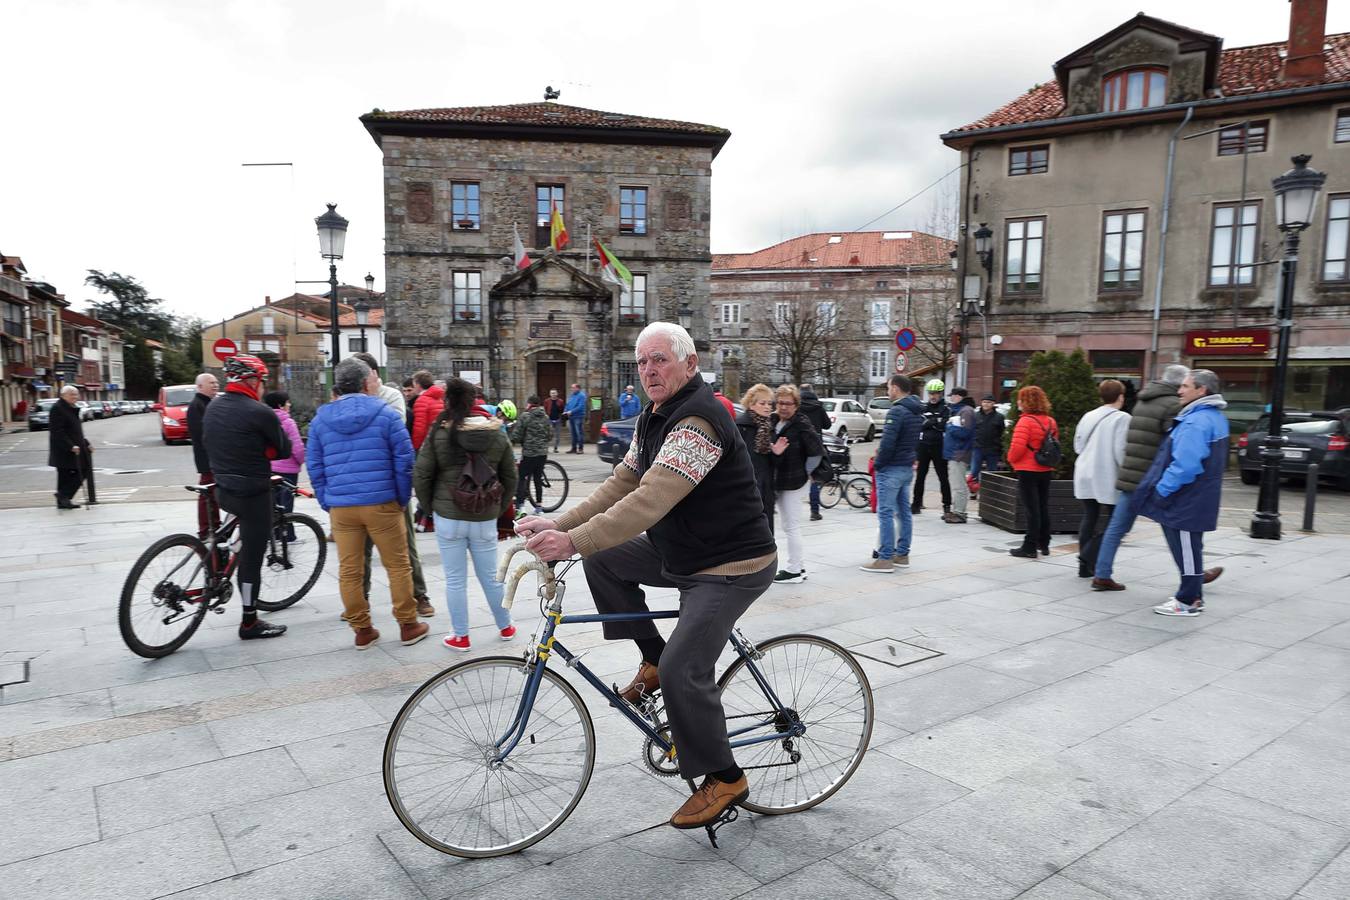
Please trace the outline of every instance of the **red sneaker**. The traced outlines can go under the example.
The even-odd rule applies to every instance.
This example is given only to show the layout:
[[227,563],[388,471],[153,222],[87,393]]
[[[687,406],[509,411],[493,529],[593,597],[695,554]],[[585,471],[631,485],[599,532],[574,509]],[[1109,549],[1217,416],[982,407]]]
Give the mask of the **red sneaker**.
[[503,642],[507,642],[513,640],[517,632],[516,626],[512,625],[500,631],[500,637]]
[[447,635],[443,640],[443,644],[450,649],[462,652],[469,652],[471,648],[468,636],[459,636]]

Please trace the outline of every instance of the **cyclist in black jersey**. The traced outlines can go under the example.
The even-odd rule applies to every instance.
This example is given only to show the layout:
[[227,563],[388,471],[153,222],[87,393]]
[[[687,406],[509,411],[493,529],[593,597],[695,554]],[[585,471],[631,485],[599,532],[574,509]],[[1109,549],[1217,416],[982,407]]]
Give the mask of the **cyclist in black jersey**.
[[289,458],[292,448],[274,412],[258,400],[269,372],[265,364],[255,356],[240,354],[225,360],[226,388],[208,406],[203,416],[203,433],[220,507],[238,516],[241,545],[237,570],[237,582],[244,611],[238,635],[245,640],[275,637],[284,633],[287,626],[270,623],[257,617],[256,607],[263,559],[272,522],[273,506],[271,460]]

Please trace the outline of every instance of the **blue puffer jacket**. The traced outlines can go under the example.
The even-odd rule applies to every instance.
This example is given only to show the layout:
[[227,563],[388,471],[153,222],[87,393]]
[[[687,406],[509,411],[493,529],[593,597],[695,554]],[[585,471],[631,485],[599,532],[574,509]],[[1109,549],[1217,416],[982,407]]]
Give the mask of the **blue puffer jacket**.
[[975,434],[975,409],[961,402],[950,407],[950,414],[945,427],[943,442],[943,458],[947,460],[969,461]]
[[403,419],[378,397],[351,393],[321,407],[310,424],[307,452],[307,462],[316,497],[323,509],[380,504],[391,500],[405,506],[410,499],[414,456],[410,439]]
[[1221,495],[1222,480],[1228,457],[1229,425],[1222,411],[1227,405],[1222,396],[1215,394],[1200,398],[1183,409],[1133,495],[1136,512],[1163,525],[1180,530],[1202,532],[1216,530]]
[[875,469],[913,465],[923,423],[924,405],[912,394],[891,405],[887,413],[880,444],[875,457]]

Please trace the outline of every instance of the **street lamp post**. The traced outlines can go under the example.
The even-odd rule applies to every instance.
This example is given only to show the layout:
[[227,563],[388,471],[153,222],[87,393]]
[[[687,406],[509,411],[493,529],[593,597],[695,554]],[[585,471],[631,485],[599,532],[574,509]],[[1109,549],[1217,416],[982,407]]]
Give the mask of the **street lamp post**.
[[1283,442],[1284,396],[1294,308],[1294,291],[1301,232],[1311,224],[1317,198],[1326,177],[1324,173],[1306,168],[1311,155],[1293,156],[1294,168],[1273,179],[1278,227],[1285,236],[1285,250],[1281,265],[1281,279],[1276,311],[1278,334],[1277,357],[1272,386],[1268,429],[1261,455],[1261,474],[1258,505],[1252,519],[1250,533],[1253,538],[1276,540],[1281,538],[1279,506],[1279,478],[1284,455]]
[[[968,277],[962,278],[958,287],[961,303],[959,333],[960,338],[956,381],[963,386],[968,386],[968,364],[969,330],[971,317],[982,315],[981,300],[986,289],[979,283],[978,274],[974,283],[967,285]],[[984,222],[974,233],[975,252],[988,277],[992,270],[992,232]],[[951,256],[953,271],[959,271],[958,253],[953,249]]]
[[343,258],[348,220],[336,212],[336,204],[328,203],[326,212],[315,219],[321,248],[321,256],[330,261],[330,318],[331,364],[335,367],[341,357],[338,303],[338,287],[336,261]]
[[357,302],[354,306],[356,321],[360,329],[360,338],[363,351],[369,352],[366,340],[365,328],[369,320],[369,312],[373,303],[373,293],[374,275],[369,272],[365,278],[365,282],[368,294],[368,298]]

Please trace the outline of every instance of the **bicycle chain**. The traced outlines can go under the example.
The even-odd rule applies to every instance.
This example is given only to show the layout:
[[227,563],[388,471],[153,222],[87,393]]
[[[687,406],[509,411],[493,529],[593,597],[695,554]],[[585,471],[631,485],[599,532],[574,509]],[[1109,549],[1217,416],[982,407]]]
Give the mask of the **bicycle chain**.
[[[678,765],[674,770],[666,770],[652,760],[651,752],[656,748],[651,738],[646,738],[642,745],[641,752],[643,763],[651,773],[659,777],[675,777],[679,775]],[[788,761],[786,762],[742,766],[742,770],[755,770],[779,767],[798,766],[798,761]],[[727,720],[762,716],[761,712],[727,716]],[[669,738],[669,726],[662,722],[657,729],[662,736]]]

